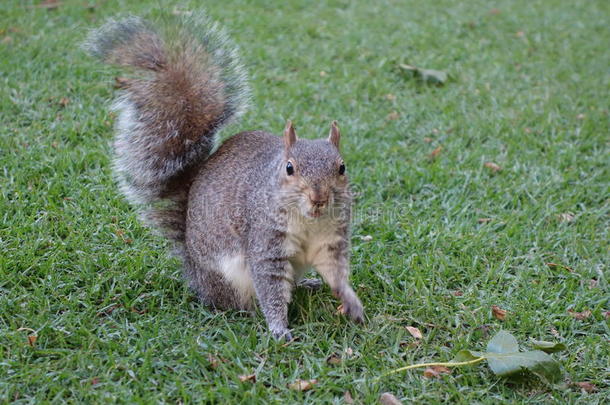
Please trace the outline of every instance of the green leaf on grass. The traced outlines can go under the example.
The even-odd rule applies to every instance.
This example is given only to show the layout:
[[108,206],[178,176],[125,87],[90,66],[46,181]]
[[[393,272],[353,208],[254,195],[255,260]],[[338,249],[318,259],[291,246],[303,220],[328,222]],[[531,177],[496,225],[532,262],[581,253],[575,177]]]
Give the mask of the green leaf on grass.
[[429,84],[442,85],[446,82],[448,78],[448,74],[446,72],[437,70],[429,69],[425,69],[410,65],[406,64],[400,64],[399,67],[401,71],[405,73],[410,77],[419,78],[424,82]]
[[[376,379],[399,372],[417,368],[438,366],[449,367],[456,367],[476,364],[484,360],[488,362],[489,366],[494,374],[501,377],[506,377],[528,371],[538,376],[547,382],[552,383],[559,381],[563,376],[559,365],[553,358],[543,351],[539,350],[520,352],[518,342],[512,334],[501,330],[490,340],[487,346],[487,352],[482,352],[467,350],[460,350],[450,362],[444,363],[423,363],[405,366],[388,372]],[[534,341],[538,348],[544,345],[546,349],[563,350],[564,345],[547,342]]]
[[488,352],[497,353],[502,353],[519,352],[519,347],[518,342],[514,336],[506,331],[501,330],[488,342],[487,349]]
[[562,343],[557,343],[544,341],[540,341],[530,338],[530,341],[534,349],[542,350],[547,353],[552,353],[562,351],[567,349],[566,345]]
[[518,343],[514,336],[505,331],[500,331],[491,339],[487,346],[488,352],[481,354],[488,362],[491,369],[496,375],[504,377],[516,374],[521,372],[527,370],[535,374],[549,382],[554,382],[560,379],[562,375],[559,365],[554,359],[544,352],[539,350],[520,352]]

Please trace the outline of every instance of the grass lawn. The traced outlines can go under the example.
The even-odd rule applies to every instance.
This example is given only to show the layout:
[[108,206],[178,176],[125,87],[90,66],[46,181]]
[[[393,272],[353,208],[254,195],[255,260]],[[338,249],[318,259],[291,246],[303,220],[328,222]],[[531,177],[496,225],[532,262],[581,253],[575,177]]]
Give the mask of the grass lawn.
[[[113,118],[108,108],[117,71],[102,67],[78,49],[88,30],[120,11],[141,14],[162,3],[171,11],[174,3],[65,0],[56,8],[39,8],[39,1],[2,0],[0,14],[0,402],[251,403],[342,403],[347,390],[357,403],[374,403],[388,390],[406,403],[605,403],[610,397],[609,291],[610,109],[610,4],[607,0],[457,1],[265,1],[206,1],[205,8],[231,32],[250,71],[255,103],[244,119],[223,135],[247,129],[264,129],[280,133],[286,119],[294,120],[302,137],[326,136],[330,120],[337,119],[342,127],[344,156],[358,199],[353,223],[352,254],[353,283],[367,311],[367,324],[358,327],[336,313],[337,302],[327,288],[317,293],[298,291],[290,309],[290,321],[298,340],[285,346],[270,339],[261,314],[213,313],[198,303],[183,282],[178,261],[167,255],[167,244],[140,224],[114,183],[110,166]],[[561,389],[534,380],[514,384],[498,378],[484,365],[456,369],[441,378],[424,378],[420,369],[372,380],[386,371],[413,363],[450,360],[460,348],[480,350],[499,329],[510,331],[526,347],[529,338],[564,342],[569,350],[552,355],[561,362],[567,384]],[[402,63],[446,71],[451,76],[445,86],[431,86],[408,77],[397,67]],[[297,392],[286,385],[298,379],[318,379],[312,391]],[[504,322],[491,316],[492,304],[508,311]],[[584,393],[574,382],[594,383],[597,392]],[[417,343],[405,327],[419,327],[424,338]],[[28,345],[28,331],[19,328],[33,328],[38,340]],[[239,380],[239,375],[256,374],[256,382]],[[592,313],[580,321],[570,311]],[[332,353],[341,358],[337,365],[326,362]],[[182,1],[175,4],[197,7],[198,1]],[[484,165],[490,161],[501,167],[499,171]]]

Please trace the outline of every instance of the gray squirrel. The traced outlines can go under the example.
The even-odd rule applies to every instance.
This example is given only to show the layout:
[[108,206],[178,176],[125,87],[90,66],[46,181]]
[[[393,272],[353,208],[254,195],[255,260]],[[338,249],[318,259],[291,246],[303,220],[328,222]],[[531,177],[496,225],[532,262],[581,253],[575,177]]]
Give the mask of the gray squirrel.
[[139,207],[144,220],[174,242],[183,262],[185,277],[202,302],[214,309],[253,310],[256,298],[274,338],[293,339],[288,326],[287,311],[293,288],[299,283],[316,285],[314,281],[300,281],[306,271],[313,266],[341,302],[342,312],[358,323],[363,321],[363,306],[349,283],[349,226],[352,201],[344,162],[339,152],[340,132],[336,122],[332,123],[328,138],[313,140],[299,139],[291,122],[287,123],[282,137],[261,131],[242,132],[232,136],[215,149],[218,130],[244,113],[250,97],[249,87],[234,46],[219,26],[199,12],[187,15],[166,17],[162,23],[152,24],[138,17],[111,20],[90,34],[86,44],[88,52],[106,63],[132,68],[136,77],[119,80],[122,90],[113,107],[117,114],[114,166],[122,191],[130,201]]

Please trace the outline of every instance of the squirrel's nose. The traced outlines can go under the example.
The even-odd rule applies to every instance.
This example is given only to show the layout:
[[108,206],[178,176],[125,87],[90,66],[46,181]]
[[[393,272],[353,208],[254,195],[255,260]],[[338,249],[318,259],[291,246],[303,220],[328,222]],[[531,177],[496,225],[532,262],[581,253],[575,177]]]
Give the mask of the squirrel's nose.
[[322,208],[326,205],[328,200],[326,199],[310,199],[312,205],[318,208]]

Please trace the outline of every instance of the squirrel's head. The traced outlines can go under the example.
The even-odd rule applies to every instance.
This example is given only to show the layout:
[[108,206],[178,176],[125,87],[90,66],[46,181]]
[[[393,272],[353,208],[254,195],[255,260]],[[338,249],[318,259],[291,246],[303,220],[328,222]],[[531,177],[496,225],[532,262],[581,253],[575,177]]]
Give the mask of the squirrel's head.
[[283,201],[287,204],[298,209],[301,215],[308,218],[317,218],[322,217],[335,210],[341,208],[341,204],[350,204],[349,190],[345,163],[339,152],[340,132],[336,121],[332,121],[329,138],[313,140],[298,139],[292,123],[288,121],[284,131],[284,156],[281,177]]

